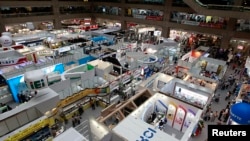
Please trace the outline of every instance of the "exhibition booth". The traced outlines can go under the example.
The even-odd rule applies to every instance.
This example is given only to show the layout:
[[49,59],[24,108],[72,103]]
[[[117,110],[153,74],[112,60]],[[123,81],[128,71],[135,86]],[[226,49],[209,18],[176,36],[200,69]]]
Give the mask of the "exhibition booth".
[[47,31],[35,30],[36,31],[31,31],[27,33],[21,33],[13,34],[12,40],[17,44],[22,44],[28,47],[36,46],[37,45],[41,45],[44,39],[46,39],[48,37],[53,36],[52,34]]
[[[15,102],[20,102],[18,96],[18,94],[26,92],[28,89],[25,83],[24,78],[24,74],[17,76],[10,78],[9,78],[6,80],[10,90],[12,94],[12,96]],[[64,65],[62,64],[57,64],[52,66],[51,66],[41,69],[45,74],[48,74],[53,72],[57,72],[61,74],[64,72]]]
[[[156,93],[141,105],[124,119],[117,124],[112,130],[116,134],[128,140],[142,139],[148,139],[158,141],[164,141],[167,139],[173,141],[188,141],[196,127],[203,111],[196,107],[183,102],[160,93]],[[163,121],[167,121],[162,125],[159,123]],[[153,113],[156,116],[152,116]]]
[[26,56],[22,54],[15,50],[8,50],[4,51],[1,51],[0,54],[0,67],[4,67],[12,65],[15,65],[27,62],[27,60]]
[[227,69],[226,61],[224,61],[207,57],[202,56],[197,59],[196,63],[194,63],[192,68],[191,68],[189,72],[190,74],[191,75],[198,78],[205,79],[205,77],[210,78],[208,79],[212,79],[216,81],[217,81],[221,80],[224,76],[225,73]]
[[210,102],[214,94],[214,90],[210,88],[206,87],[202,87],[202,86],[185,81],[162,73],[157,73],[157,75],[154,79],[153,77],[153,90],[156,91],[166,94],[171,97],[179,100],[199,108],[202,109],[204,109],[206,105]]
[[[35,70],[33,71],[29,71],[25,73],[23,77],[27,87],[31,92],[32,96],[32,98],[28,101],[19,105],[11,110],[1,114],[0,120],[1,122],[1,127],[3,127],[3,129],[0,135],[4,137],[0,140],[2,140],[12,136],[12,138],[19,138],[17,139],[12,139],[14,140],[18,140],[21,138],[17,136],[22,136],[23,138],[22,131],[23,130],[25,130],[35,124],[38,124],[40,120],[42,122],[44,119],[49,117],[43,117],[43,113],[44,114],[54,108],[59,101],[59,97],[57,93],[48,87],[48,84],[46,76],[46,71],[44,70]],[[34,123],[35,121],[33,120],[39,120]],[[32,75],[35,74],[37,75]]]
[[156,55],[158,57],[160,62],[163,63],[160,61],[168,61],[165,63],[173,64],[177,61],[176,58],[178,58],[180,53],[180,48],[178,43],[172,40],[164,40],[163,43],[157,44],[158,45],[148,44],[142,44],[141,49],[146,51],[145,52],[145,53],[152,54]]
[[110,82],[111,81],[115,80],[117,77],[114,75],[111,74],[115,73],[113,67],[114,67],[112,63],[103,61],[98,59],[93,61],[86,63],[95,67],[95,75],[103,78]]
[[220,46],[221,40],[221,36],[217,35],[208,34],[200,33],[195,33],[191,31],[187,31],[174,29],[171,29],[169,34],[169,38],[170,38],[180,43],[185,47],[189,47],[191,50],[191,47],[200,46]]

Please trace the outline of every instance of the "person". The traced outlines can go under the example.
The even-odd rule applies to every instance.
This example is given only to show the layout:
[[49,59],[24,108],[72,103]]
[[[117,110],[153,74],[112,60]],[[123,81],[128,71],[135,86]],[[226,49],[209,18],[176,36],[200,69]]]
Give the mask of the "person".
[[156,117],[156,113],[154,111],[152,114],[152,122]]
[[231,93],[232,92],[228,91],[226,96],[225,99],[226,100],[230,99],[231,95]]
[[211,110],[209,117],[209,121],[210,119],[212,121],[214,117],[214,112]]
[[82,106],[81,105],[80,103],[78,106],[78,112],[80,116],[84,113],[84,110]]
[[95,110],[95,105],[92,99],[90,97],[90,104],[92,108],[92,110]]
[[159,125],[159,129],[162,130],[163,129],[164,121],[162,120],[160,120]]
[[221,118],[225,110],[226,109],[222,109],[219,114],[218,119],[220,122],[221,120]]

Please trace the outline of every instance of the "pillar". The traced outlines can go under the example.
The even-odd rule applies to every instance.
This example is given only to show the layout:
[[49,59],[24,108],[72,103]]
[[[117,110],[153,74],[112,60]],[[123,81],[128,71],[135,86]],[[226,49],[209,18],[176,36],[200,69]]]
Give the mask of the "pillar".
[[57,29],[61,29],[62,28],[61,23],[60,12],[59,7],[58,0],[52,0],[53,9],[54,21],[53,20],[54,24],[54,28]]
[[[4,22],[0,22],[0,33],[7,31],[5,29],[5,27]],[[3,21],[3,19],[0,15],[0,21]],[[1,37],[1,33],[0,35]]]
[[162,37],[169,38],[170,30],[170,28],[165,26],[162,28]]
[[222,37],[221,42],[221,46],[220,47],[224,49],[225,49],[229,48],[230,42],[230,41],[233,36],[231,32],[226,32],[229,34],[224,34]]

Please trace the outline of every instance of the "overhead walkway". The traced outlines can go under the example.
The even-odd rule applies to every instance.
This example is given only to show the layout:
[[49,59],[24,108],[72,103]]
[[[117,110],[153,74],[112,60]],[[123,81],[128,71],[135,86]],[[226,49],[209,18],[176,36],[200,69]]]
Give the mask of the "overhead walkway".
[[195,11],[200,14],[212,16],[227,17],[229,17],[239,19],[250,19],[250,7],[246,7],[233,5],[222,5],[208,4],[204,4],[202,3],[198,0],[183,0],[183,2],[184,2]]

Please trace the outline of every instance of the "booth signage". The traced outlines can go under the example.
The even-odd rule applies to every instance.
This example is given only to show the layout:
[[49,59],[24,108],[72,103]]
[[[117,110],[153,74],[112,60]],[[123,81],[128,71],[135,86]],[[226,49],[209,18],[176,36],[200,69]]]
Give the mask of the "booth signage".
[[125,75],[124,77],[123,75],[122,82],[124,83],[128,82],[130,80],[131,76],[129,75]]
[[[38,81],[30,82],[30,87],[31,87],[31,89],[40,89],[40,88],[43,88],[45,85],[44,79],[41,79],[41,80],[37,80]],[[25,82],[26,83],[26,82]],[[27,85],[27,84],[26,85]]]
[[143,134],[139,137],[141,138],[135,141],[148,141],[153,138],[156,133],[156,131],[154,129],[150,128],[147,129],[147,130],[143,132]]

